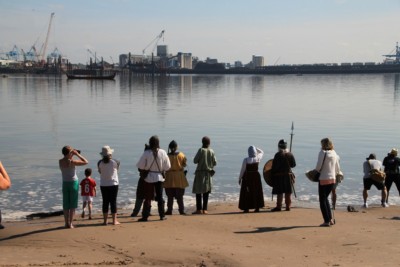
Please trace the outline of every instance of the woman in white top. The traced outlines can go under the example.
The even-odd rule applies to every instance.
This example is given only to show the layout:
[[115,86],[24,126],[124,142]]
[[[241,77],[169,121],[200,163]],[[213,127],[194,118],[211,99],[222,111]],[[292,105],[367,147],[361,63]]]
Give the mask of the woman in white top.
[[336,182],[336,174],[340,171],[339,158],[334,149],[333,142],[329,138],[325,138],[321,140],[321,150],[318,156],[318,161],[315,169],[320,171],[319,184],[318,190],[319,194],[320,209],[324,220],[324,223],[319,226],[326,226],[328,227],[334,224],[334,219],[333,221],[329,200],[329,196]]
[[239,202],[239,209],[243,210],[245,213],[249,212],[249,209],[254,209],[254,212],[259,212],[259,208],[264,207],[264,201],[263,190],[261,180],[261,176],[258,170],[258,167],[264,153],[261,149],[257,148],[254,146],[250,146],[248,149],[248,157],[243,159],[242,165],[239,177],[239,185],[241,185],[240,195]]
[[120,162],[111,158],[114,151],[110,146],[104,146],[100,154],[103,158],[98,163],[98,170],[100,174],[100,187],[103,200],[102,209],[104,222],[102,224],[107,225],[108,221],[108,217],[109,205],[111,210],[113,225],[117,225],[120,224],[117,219],[117,199],[119,183],[118,175],[118,171]]

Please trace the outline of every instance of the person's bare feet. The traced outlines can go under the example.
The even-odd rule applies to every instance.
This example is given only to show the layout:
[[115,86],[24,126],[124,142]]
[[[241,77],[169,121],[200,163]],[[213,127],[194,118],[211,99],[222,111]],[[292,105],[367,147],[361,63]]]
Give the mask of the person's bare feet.
[[114,220],[113,225],[120,225],[120,222],[119,221],[115,221]]

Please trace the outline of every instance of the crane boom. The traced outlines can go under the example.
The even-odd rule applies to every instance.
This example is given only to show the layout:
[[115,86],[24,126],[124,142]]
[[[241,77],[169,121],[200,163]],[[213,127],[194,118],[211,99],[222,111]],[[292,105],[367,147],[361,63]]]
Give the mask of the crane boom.
[[154,43],[155,43],[154,48],[153,46],[152,53],[153,53],[156,46],[158,42],[164,35],[165,30],[162,30],[161,33],[156,36],[143,50],[143,55],[145,55],[145,53],[146,49]]
[[52,13],[51,13],[48,29],[45,41],[42,48],[40,55],[40,60],[44,61],[45,59],[45,55],[47,48],[49,36],[53,18],[55,14],[54,12]]

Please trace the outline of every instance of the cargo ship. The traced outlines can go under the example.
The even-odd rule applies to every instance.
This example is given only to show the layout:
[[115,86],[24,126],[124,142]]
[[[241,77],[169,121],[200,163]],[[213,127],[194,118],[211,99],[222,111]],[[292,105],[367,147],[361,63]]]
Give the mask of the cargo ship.
[[252,68],[240,67],[228,68],[222,63],[209,64],[204,62],[199,62],[193,69],[165,68],[159,68],[157,62],[151,66],[140,68],[134,68],[130,70],[137,73],[170,74],[245,74],[268,75],[276,75],[293,74],[297,75],[310,74],[365,74],[388,73],[400,73],[400,49],[397,42],[394,54],[384,55],[385,59],[382,63],[369,62],[341,63],[302,64],[284,65],[271,65]]

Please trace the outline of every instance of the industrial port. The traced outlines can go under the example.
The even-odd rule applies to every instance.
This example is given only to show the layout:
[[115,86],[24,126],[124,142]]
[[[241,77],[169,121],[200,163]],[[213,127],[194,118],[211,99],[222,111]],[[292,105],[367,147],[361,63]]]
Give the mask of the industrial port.
[[202,60],[188,52],[169,53],[167,45],[158,43],[164,38],[165,30],[156,35],[143,49],[140,53],[124,53],[119,55],[119,59],[117,63],[109,56],[112,62],[103,59],[108,57],[99,57],[96,52],[86,49],[91,59],[85,64],[77,63],[73,64],[55,46],[52,50],[48,50],[48,41],[55,13],[51,13],[47,29],[47,34],[43,43],[38,50],[36,42],[26,51],[16,45],[6,53],[0,53],[0,73],[21,73],[66,75],[70,79],[77,78],[114,78],[117,72],[158,75],[179,74],[254,74],[267,75],[294,74],[298,75],[307,74],[342,74],[365,73],[395,73],[400,72],[400,49],[397,43],[394,53],[384,55],[384,59],[381,63],[369,62],[355,62],[306,64],[280,65],[265,65],[263,56],[253,55],[247,64],[236,60],[233,64],[220,62],[216,59],[209,58]]

